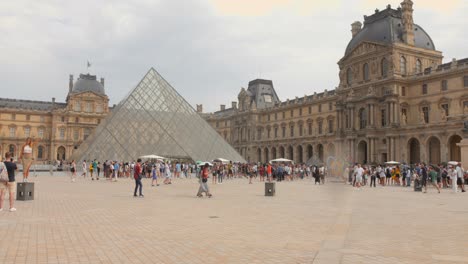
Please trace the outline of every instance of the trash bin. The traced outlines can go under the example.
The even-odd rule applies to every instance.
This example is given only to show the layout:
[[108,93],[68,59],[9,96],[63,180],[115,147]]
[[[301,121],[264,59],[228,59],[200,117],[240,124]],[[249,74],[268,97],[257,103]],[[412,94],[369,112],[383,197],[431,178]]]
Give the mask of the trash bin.
[[274,196],[275,194],[275,183],[273,182],[266,182],[265,185],[265,196]]
[[422,190],[422,185],[420,179],[415,179],[414,182],[414,191],[417,192],[421,192]]
[[30,200],[34,200],[34,183],[30,182],[20,182],[22,183],[17,183],[17,200],[24,201]]

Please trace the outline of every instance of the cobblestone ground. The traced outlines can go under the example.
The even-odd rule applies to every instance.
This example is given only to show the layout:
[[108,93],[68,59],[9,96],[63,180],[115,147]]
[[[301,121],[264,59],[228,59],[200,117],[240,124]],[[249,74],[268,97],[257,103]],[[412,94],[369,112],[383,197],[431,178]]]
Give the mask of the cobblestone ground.
[[57,175],[42,175],[32,179],[35,183],[35,201],[16,201],[17,212],[0,211],[0,263],[259,263],[468,263],[468,195],[451,193],[444,189],[441,195],[431,188],[428,194],[416,193],[407,188],[393,187],[357,190],[340,183],[328,183],[322,186],[315,186],[310,180],[277,183],[277,195],[273,197],[264,197],[264,184],[256,182],[250,186],[246,180],[225,181],[223,185],[211,185],[214,198],[194,198],[199,185],[196,180],[175,180],[174,184],[151,187],[149,180],[143,180],[145,198],[132,198],[134,182],[123,178],[117,182],[84,180],[80,177],[76,183],[70,183],[68,176]]

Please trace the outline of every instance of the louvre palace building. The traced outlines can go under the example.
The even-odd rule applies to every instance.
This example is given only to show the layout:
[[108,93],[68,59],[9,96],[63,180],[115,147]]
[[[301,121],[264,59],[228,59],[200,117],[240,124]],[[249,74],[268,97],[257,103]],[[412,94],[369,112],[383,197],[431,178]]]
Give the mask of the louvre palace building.
[[468,59],[454,60],[443,64],[443,54],[436,47],[429,34],[419,25],[413,22],[413,1],[404,0],[396,10],[390,6],[369,16],[364,16],[364,23],[354,22],[351,26],[352,37],[339,63],[339,86],[334,89],[281,101],[276,94],[272,81],[258,79],[250,82],[247,89],[242,88],[236,101],[228,108],[223,104],[215,113],[204,113],[201,105],[197,105],[197,111],[247,160],[253,162],[264,162],[276,158],[287,158],[299,163],[315,158],[324,162],[332,156],[350,162],[369,163],[380,163],[392,160],[409,163],[421,162],[436,163],[452,160],[460,161],[460,149],[457,145],[462,139],[463,121],[468,120]]
[[91,135],[102,119],[108,115],[109,111],[108,105],[109,101],[104,89],[104,77],[98,81],[96,75],[80,74],[79,78],[74,83],[74,76],[70,75],[68,94],[65,102],[56,102],[54,97],[49,102],[0,98],[0,152],[3,158],[6,152],[12,152],[17,159],[21,147],[28,137],[40,139],[33,152],[34,159],[39,163],[54,160],[67,160],[73,152],[87,137]]

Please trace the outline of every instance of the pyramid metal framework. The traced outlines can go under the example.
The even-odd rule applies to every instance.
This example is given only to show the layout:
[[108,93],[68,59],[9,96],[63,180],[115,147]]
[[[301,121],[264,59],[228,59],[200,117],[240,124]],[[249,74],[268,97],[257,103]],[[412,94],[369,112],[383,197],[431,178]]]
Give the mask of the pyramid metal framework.
[[180,158],[191,159],[195,161],[210,161],[217,158],[222,158],[237,162],[246,162],[190,105],[157,71],[151,68],[137,86],[118,104],[104,121],[96,128],[95,132],[82,143],[71,157],[76,160],[90,159],[107,160],[132,161],[143,155],[154,154],[169,158]]

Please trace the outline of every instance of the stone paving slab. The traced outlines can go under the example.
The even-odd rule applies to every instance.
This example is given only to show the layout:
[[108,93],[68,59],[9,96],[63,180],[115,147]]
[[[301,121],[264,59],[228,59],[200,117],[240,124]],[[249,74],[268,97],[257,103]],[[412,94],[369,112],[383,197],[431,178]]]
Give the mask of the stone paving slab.
[[468,195],[451,193],[445,189],[441,195],[430,189],[428,194],[416,193],[407,188],[393,187],[357,190],[343,184],[332,183],[321,186],[315,185],[309,180],[277,183],[277,196],[264,197],[264,184],[257,182],[249,186],[247,179],[227,181],[221,185],[210,185],[214,198],[194,198],[199,185],[195,179],[184,179],[174,180],[174,184],[150,187],[150,180],[143,180],[144,198],[132,198],[134,183],[131,179],[122,179],[117,182],[85,180],[81,178],[74,184],[64,175],[53,175],[42,174],[35,178],[35,201],[16,201],[17,212],[0,212],[0,263],[286,263],[468,263]]

